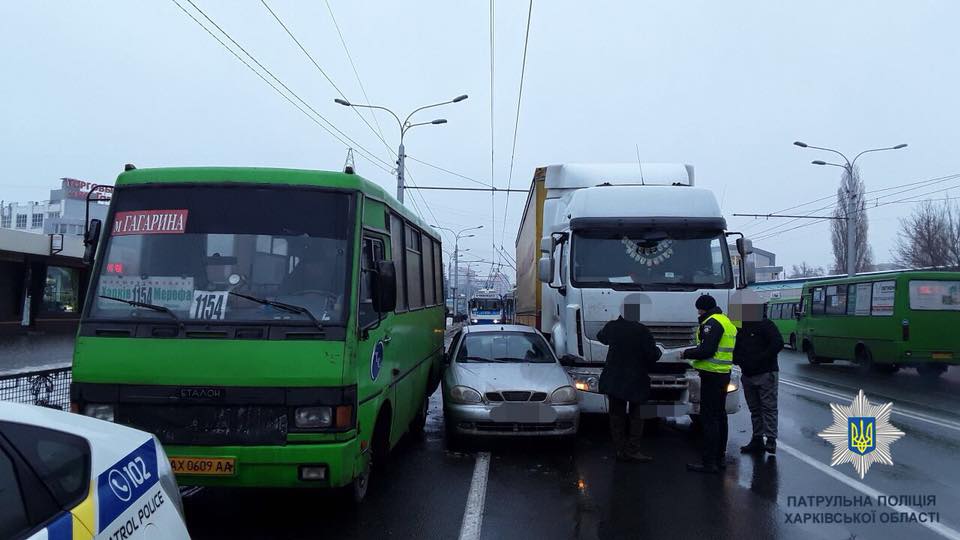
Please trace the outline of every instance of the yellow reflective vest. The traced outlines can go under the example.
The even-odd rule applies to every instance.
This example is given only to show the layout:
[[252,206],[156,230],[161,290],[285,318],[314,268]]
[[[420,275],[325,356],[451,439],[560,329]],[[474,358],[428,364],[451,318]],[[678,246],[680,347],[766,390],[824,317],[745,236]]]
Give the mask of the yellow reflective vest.
[[[716,320],[723,328],[723,332],[717,350],[712,359],[694,360],[691,365],[696,369],[719,373],[730,373],[733,365],[733,353],[736,342],[737,328],[725,314],[712,314],[704,320],[701,326],[711,319]],[[698,345],[700,342],[700,331],[698,331],[696,336]]]

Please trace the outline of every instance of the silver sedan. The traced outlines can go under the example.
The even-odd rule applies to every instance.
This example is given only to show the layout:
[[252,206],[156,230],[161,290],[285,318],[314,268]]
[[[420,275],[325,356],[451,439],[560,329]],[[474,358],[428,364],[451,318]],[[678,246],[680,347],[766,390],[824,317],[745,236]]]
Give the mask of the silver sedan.
[[462,435],[561,436],[575,436],[579,422],[579,410],[577,393],[571,380],[542,335],[531,327],[516,325],[466,326],[455,335],[444,360],[443,391],[444,415],[448,438]]

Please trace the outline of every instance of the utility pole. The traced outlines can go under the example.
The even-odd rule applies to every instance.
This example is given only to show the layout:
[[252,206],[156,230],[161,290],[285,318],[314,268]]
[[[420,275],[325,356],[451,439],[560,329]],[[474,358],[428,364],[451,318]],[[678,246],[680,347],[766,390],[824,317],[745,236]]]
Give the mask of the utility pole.
[[[848,276],[852,277],[856,275],[856,265],[857,253],[856,244],[857,240],[856,227],[856,195],[852,189],[847,189],[847,195],[846,214],[845,218],[847,227],[846,234],[846,268]],[[844,154],[834,149],[809,145],[800,141],[794,141],[794,145],[799,147],[827,151],[838,155],[843,158],[844,164],[831,163],[820,160],[813,160],[811,164],[824,166],[828,165],[843,168],[850,178],[850,187],[854,184],[854,173],[856,160],[866,153],[892,150],[897,150],[907,147],[907,144],[903,143],[890,147],[871,149],[863,151],[856,155],[853,160],[849,160]]]
[[400,131],[400,141],[398,150],[397,167],[397,198],[401,205],[404,201],[405,179],[404,181],[405,169],[405,149],[403,141],[406,133],[411,128],[424,125],[438,125],[447,123],[447,120],[442,118],[427,122],[411,123],[410,120],[413,115],[418,112],[425,109],[462,101],[469,97],[464,94],[447,101],[437,103],[420,107],[414,110],[407,116],[405,120],[401,121],[398,115],[391,110],[385,107],[375,105],[363,104],[355,104],[343,99],[338,98],[333,101],[338,104],[349,107],[358,107],[382,110],[388,112],[397,120]]
[[[466,238],[474,237],[474,234],[465,235],[464,233],[474,230],[482,229],[483,225],[465,228],[458,231],[445,227],[434,224],[433,228],[447,231],[454,235],[455,241],[453,256],[454,262],[453,289],[453,312],[455,316],[457,315],[459,280],[459,239]],[[401,142],[401,155],[403,148]],[[397,161],[402,162],[402,159]]]

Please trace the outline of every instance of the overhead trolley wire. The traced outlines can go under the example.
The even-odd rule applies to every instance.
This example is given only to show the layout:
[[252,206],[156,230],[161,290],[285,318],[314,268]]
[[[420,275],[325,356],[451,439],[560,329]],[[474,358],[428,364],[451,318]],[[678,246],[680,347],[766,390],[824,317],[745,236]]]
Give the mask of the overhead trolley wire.
[[[529,39],[532,13],[533,0],[529,0],[522,61],[515,120],[515,124],[513,133],[512,146],[507,186],[507,190],[509,191],[512,181],[520,116],[523,91]],[[510,198],[508,195],[505,199],[505,203],[501,236],[501,246],[502,246],[506,231],[506,224],[507,214],[509,207]]]
[[[345,146],[356,148],[360,154],[366,153],[367,160],[378,162],[387,167],[379,166],[387,172],[390,172],[391,164],[381,159],[349,136],[326,118],[275,75],[254,56],[241,45],[191,0],[185,0],[212,25],[271,78],[312,113],[316,118],[307,113],[288,96],[282,92],[221,39],[183,6],[178,0],[170,0],[180,9],[209,34],[219,43],[241,61],[246,67],[252,71],[305,114]],[[328,124],[329,128],[319,122],[317,118]],[[331,129],[339,134],[334,134]],[[348,144],[344,139],[351,142]]]
[[[349,99],[319,64],[290,29],[272,8],[267,4],[266,0],[260,0],[262,4],[313,65],[323,76],[344,100]],[[357,108],[349,107],[361,120],[381,141],[384,144],[388,151],[395,155],[392,148],[385,140],[381,132],[378,132],[360,112]],[[331,9],[331,17],[334,16]],[[361,89],[363,88],[362,83],[360,83]],[[343,45],[346,50],[345,41]],[[356,74],[356,69],[354,66],[354,71]],[[333,23],[336,25],[335,18]],[[350,59],[351,65],[354,64]],[[341,42],[343,39],[341,34]],[[347,55],[349,59],[349,51]],[[359,82],[359,74],[357,78]],[[339,27],[337,29],[339,33]],[[364,91],[365,99],[366,95]]]

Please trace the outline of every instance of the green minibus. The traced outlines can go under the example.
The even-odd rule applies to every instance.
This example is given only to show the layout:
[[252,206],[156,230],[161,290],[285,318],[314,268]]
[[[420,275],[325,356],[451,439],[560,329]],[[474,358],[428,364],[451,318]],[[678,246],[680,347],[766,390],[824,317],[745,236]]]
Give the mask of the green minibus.
[[805,284],[802,293],[802,314],[797,324],[797,332],[803,350],[812,364],[830,362],[836,359],[849,360],[882,372],[892,373],[903,367],[915,367],[923,377],[938,378],[949,366],[960,363],[960,342],[954,329],[960,328],[960,272],[938,271],[902,271],[860,275],[856,277],[822,280]]
[[72,408],[77,412],[150,431],[162,442],[181,485],[345,488],[358,502],[366,494],[372,463],[382,459],[407,431],[423,429],[428,397],[439,385],[444,333],[441,244],[435,232],[378,186],[352,173],[252,168],[193,168],[137,169],[129,165],[117,180],[105,223],[91,220],[86,239],[92,275],[77,337],[73,363]]
[[775,298],[768,301],[766,309],[767,316],[775,325],[778,329],[785,344],[789,345],[791,348],[796,349],[797,341],[796,327],[797,325],[797,314],[800,298]]

